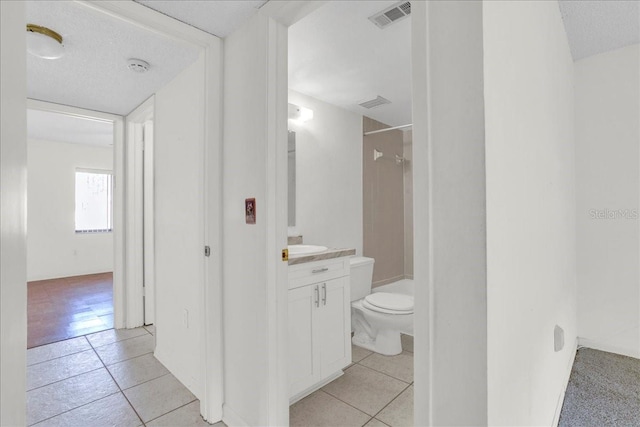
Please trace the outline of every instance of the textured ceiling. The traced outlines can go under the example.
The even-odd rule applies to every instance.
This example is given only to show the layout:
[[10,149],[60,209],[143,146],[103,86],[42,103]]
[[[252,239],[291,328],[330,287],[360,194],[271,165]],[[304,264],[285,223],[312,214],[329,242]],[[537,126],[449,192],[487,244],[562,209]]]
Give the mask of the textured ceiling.
[[27,112],[27,134],[29,139],[95,145],[109,147],[113,145],[113,124],[109,122],[76,117],[57,113],[29,109]]
[[[27,1],[27,22],[51,27],[65,37],[66,55],[58,60],[44,60],[29,55],[27,64],[28,94],[30,98],[123,115],[127,114],[196,59],[199,52],[193,47],[140,29],[68,1]],[[411,123],[410,72],[410,18],[380,30],[366,18],[396,1],[338,1],[329,3],[290,28],[289,85],[291,89],[392,125]],[[640,1],[626,1],[560,0],[560,6],[573,56],[577,59],[640,42]],[[135,0],[142,4],[219,37],[228,35],[261,6],[266,0],[182,1]],[[141,58],[151,64],[150,72],[137,75],[126,68],[126,60],[132,57]],[[378,95],[393,102],[368,111],[356,104]]]
[[[142,29],[70,1],[27,1],[27,22],[49,27],[64,36],[65,56],[56,60],[46,60],[27,54],[27,92],[29,98],[121,115],[126,115],[173,78],[182,70],[197,59],[199,51],[191,45],[179,42]],[[150,63],[150,70],[145,74],[134,73],[127,68],[128,58],[140,58]]]
[[[392,126],[411,123],[411,70],[410,19],[405,19],[380,30],[366,18],[398,1],[342,1],[330,2],[289,28],[289,88],[309,96],[372,118]],[[376,98],[377,94],[389,100],[391,104],[383,105],[369,110],[358,105],[361,101]]]
[[[289,28],[289,87],[294,90],[343,108],[368,116],[392,126],[411,123],[410,27],[410,18],[380,30],[369,22],[366,17],[398,2],[394,1],[337,1],[329,3]],[[560,7],[569,43],[574,60],[640,42],[640,0],[627,1],[561,0]],[[388,99],[393,103],[367,110],[357,105],[361,100],[374,98],[379,95]]]
[[636,0],[630,1],[560,0],[560,8],[574,61],[596,54],[616,49],[633,44],[640,43],[640,1]]
[[206,0],[184,0],[180,1],[172,0],[134,0],[139,3],[204,31],[222,38],[227,36],[240,25],[259,8],[268,0],[226,0],[222,1]]

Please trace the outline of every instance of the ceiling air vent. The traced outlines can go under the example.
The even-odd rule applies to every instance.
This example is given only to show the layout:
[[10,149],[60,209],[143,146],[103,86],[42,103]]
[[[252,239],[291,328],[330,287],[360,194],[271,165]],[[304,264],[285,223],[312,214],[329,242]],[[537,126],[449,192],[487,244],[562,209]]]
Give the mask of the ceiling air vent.
[[365,108],[370,109],[386,104],[390,104],[392,102],[378,95],[375,99],[373,99],[361,102],[359,105]]
[[395,22],[397,22],[405,18],[410,15],[411,11],[411,2],[404,1],[396,4],[388,8],[369,17],[368,19],[381,29],[383,29]]

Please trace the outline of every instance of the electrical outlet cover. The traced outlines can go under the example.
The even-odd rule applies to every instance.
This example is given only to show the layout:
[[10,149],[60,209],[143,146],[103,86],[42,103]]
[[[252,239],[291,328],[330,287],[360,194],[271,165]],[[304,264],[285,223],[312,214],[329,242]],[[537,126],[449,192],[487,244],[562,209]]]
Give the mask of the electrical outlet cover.
[[556,325],[554,331],[554,351],[557,352],[562,350],[564,346],[564,331],[560,326]]

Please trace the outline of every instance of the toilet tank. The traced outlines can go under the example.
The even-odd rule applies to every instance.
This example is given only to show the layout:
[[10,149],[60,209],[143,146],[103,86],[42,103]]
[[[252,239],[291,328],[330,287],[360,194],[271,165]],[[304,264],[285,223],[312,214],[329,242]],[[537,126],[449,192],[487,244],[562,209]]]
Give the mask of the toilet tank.
[[363,298],[371,293],[373,269],[375,260],[373,258],[361,257],[352,257],[350,260],[350,276],[351,298],[351,302]]

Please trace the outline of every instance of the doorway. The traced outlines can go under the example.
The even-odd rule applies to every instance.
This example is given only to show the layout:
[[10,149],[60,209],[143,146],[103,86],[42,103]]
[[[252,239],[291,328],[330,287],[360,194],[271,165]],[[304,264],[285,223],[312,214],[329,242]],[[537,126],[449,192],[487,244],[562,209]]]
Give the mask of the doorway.
[[[332,2],[324,5],[289,28],[289,103],[313,111],[313,118],[304,123],[290,123],[290,129],[296,131],[296,162],[298,194],[296,201],[296,231],[304,238],[304,243],[356,249],[356,256],[373,258],[372,292],[378,287],[389,288],[385,292],[401,293],[399,288],[413,288],[413,200],[411,159],[412,137],[409,125],[412,121],[411,65],[411,17],[398,8],[399,2]],[[396,355],[386,356],[354,344],[351,348],[352,364],[343,369],[344,374],[290,406],[290,425],[316,424],[362,425],[366,424],[413,425],[413,328],[408,328],[397,336],[403,345]],[[395,17],[381,27],[375,18],[385,13]],[[331,22],[331,31],[318,31],[325,22]]]
[[[88,21],[100,21],[102,25],[98,35],[113,32],[125,39],[125,48],[118,50],[119,63],[114,64],[113,73],[125,73],[113,88],[128,93],[146,86],[151,91],[131,105],[120,107],[116,133],[123,143],[115,146],[114,231],[118,238],[114,243],[114,328],[131,328],[150,322],[158,325],[154,356],[201,401],[200,411],[207,420],[221,419],[222,398],[220,299],[220,252],[215,250],[205,259],[204,245],[220,248],[219,208],[220,184],[217,174],[205,174],[206,165],[219,171],[221,134],[219,123],[221,40],[133,2],[97,3],[93,2],[47,3],[45,7],[71,7],[82,19],[68,19],[69,14],[61,13],[44,15],[61,17],[60,22],[85,26]],[[130,129],[122,116],[128,115],[137,104],[154,93],[157,102],[151,117],[130,117],[133,131],[141,137],[137,143],[123,144]],[[132,72],[122,51],[133,55],[130,41],[142,41],[138,53],[156,57],[149,62],[151,69],[144,77]],[[86,102],[121,101],[126,97],[110,94],[85,97]],[[143,299],[142,284],[151,280],[164,292],[143,291],[148,295]],[[109,57],[109,43],[99,44],[101,60]],[[177,280],[161,273],[162,281],[153,280],[156,268],[171,273]],[[85,36],[66,46],[80,50],[82,42],[91,38]],[[156,179],[161,181],[160,191],[144,191],[145,184],[149,190]],[[154,233],[154,221],[141,221],[145,216],[158,219],[159,234]],[[140,153],[154,151],[145,161]],[[71,60],[81,55],[73,52],[66,57]],[[164,260],[160,266],[153,261],[156,256]],[[29,7],[39,8],[40,3],[34,2]],[[94,81],[106,81],[92,74]],[[123,37],[126,32],[135,33],[130,37]],[[140,151],[128,151],[137,145]],[[93,52],[84,45],[85,53]],[[154,145],[146,144],[153,137]]]
[[115,312],[113,302],[114,274],[114,247],[118,230],[114,225],[114,203],[120,192],[114,192],[114,144],[119,145],[116,129],[121,121],[118,116],[30,100],[27,111],[28,145],[28,214],[27,221],[29,232],[27,242],[28,313],[27,344],[29,348],[114,328]]

